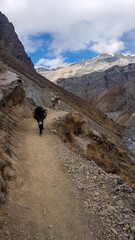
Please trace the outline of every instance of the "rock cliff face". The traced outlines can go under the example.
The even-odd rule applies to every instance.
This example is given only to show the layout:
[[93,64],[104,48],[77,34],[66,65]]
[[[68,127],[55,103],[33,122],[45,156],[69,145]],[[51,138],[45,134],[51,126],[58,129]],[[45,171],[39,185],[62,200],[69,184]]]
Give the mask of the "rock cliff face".
[[7,106],[11,107],[16,105],[21,102],[22,102],[25,96],[25,90],[24,90],[21,78],[15,73],[12,72],[8,70],[3,73],[0,74],[0,106]]
[[0,205],[5,202],[6,191],[6,187],[5,180],[9,179],[14,177],[14,170],[9,167],[10,163],[10,158],[9,156],[11,152],[9,149],[12,145],[12,135],[17,125],[17,121],[19,121],[21,116],[19,112],[20,110],[21,112],[21,103],[23,103],[25,96],[25,92],[22,80],[20,76],[16,73],[10,69],[8,69],[5,65],[0,62]]
[[96,72],[82,76],[77,78],[78,77],[63,79],[59,79],[57,82],[58,85],[75,94],[87,100],[92,102],[98,106],[102,111],[107,112],[123,111],[129,104],[131,104],[134,98],[135,94],[135,64],[130,64],[130,65],[123,67],[121,67],[115,66],[105,71],[100,73]]
[[126,107],[122,113],[118,116],[117,121],[117,122],[121,124],[125,124],[130,126],[132,126],[130,125],[135,126],[135,99],[134,99],[131,104]]
[[31,61],[30,57],[28,57],[21,42],[18,38],[17,33],[16,35],[15,30],[13,24],[9,22],[6,16],[0,12],[0,50],[6,51],[11,54],[18,59],[22,61],[28,66],[33,68],[33,63]]

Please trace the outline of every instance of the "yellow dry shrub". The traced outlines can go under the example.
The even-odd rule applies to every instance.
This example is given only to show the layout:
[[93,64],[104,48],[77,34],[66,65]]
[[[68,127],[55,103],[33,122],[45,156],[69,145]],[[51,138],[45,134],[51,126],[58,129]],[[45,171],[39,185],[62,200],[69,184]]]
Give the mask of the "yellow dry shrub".
[[118,153],[121,157],[124,153],[124,150],[120,148],[117,148],[118,152]]
[[68,146],[72,152],[76,152],[75,149],[75,147],[68,141],[66,142]]
[[62,120],[57,127],[57,130],[60,137],[62,137],[65,142],[69,142],[72,143],[74,138],[74,135],[78,135],[83,133],[83,129],[82,127],[84,123],[84,121],[82,117],[78,114],[67,114]]
[[108,143],[111,145],[115,145],[115,143],[114,138],[110,138],[112,139],[108,139]]
[[127,182],[128,182],[129,185],[134,189],[135,189],[135,184],[134,180],[130,177],[125,175],[124,171],[123,173],[121,173],[119,174],[120,178]]
[[97,154],[96,150],[97,152],[97,144],[98,143],[94,142],[88,146],[91,146],[88,148],[92,151],[93,151]]
[[4,156],[2,150],[0,150],[0,159],[4,160]]
[[94,135],[93,129],[91,127],[88,131],[87,136],[89,137],[93,137]]

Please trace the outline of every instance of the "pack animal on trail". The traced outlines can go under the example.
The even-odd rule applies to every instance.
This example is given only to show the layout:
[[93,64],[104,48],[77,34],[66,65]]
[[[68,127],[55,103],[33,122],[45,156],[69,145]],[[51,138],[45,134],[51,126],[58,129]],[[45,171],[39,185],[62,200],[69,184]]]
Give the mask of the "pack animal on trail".
[[47,113],[46,109],[45,109],[41,106],[36,106],[36,108],[35,108],[33,113],[33,117],[37,120],[39,128],[39,133],[41,137],[42,134],[42,130],[44,129],[43,122],[47,115]]

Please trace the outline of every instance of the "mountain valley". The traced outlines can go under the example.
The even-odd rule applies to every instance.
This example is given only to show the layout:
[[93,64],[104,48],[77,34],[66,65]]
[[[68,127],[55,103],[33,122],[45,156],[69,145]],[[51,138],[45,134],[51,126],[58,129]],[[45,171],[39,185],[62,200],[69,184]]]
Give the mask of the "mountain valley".
[[[116,66],[101,72],[95,72],[84,76],[58,80],[57,85],[37,73],[30,61],[25,61],[28,56],[24,53],[25,58],[18,58],[11,50],[8,44],[0,48],[0,236],[2,240],[22,240],[26,239],[37,240],[67,240],[71,239],[86,240],[129,240],[134,240],[135,234],[135,154],[128,149],[125,143],[125,137],[129,138],[133,134],[134,116],[134,63],[124,67]],[[44,106],[47,110],[47,117],[44,123],[43,135],[39,136],[37,123],[33,117],[33,108],[38,105]],[[58,111],[52,108],[51,99],[53,93],[61,98],[61,105]],[[107,116],[110,112],[120,111],[120,122],[129,126],[120,125]],[[0,25],[4,34],[0,39],[5,39],[4,25],[0,15]],[[104,112],[97,108],[98,105]],[[130,117],[126,117],[127,111]],[[6,21],[6,29],[8,24]]]

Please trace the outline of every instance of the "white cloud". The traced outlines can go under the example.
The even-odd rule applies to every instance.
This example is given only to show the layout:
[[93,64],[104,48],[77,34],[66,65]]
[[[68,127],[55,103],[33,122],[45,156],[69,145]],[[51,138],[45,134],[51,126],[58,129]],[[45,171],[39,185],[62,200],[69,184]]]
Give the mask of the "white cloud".
[[114,53],[119,52],[119,51],[124,49],[124,43],[122,41],[118,41],[115,39],[111,39],[113,40],[108,40],[110,41],[106,42],[103,40],[99,41],[99,42],[94,44],[91,46],[91,50],[92,50],[101,54],[102,53],[110,53],[110,54]]
[[63,67],[67,65],[69,63],[65,62],[65,58],[61,58],[63,57],[61,56],[58,57],[53,59],[47,59],[43,58],[38,61],[35,65],[35,67],[43,66],[51,69],[54,68],[54,69],[58,67]]
[[41,41],[40,39],[36,40],[34,40],[29,36],[23,36],[21,37],[21,41],[22,41],[26,51],[28,52],[26,53],[34,53],[40,48],[43,46],[44,42],[41,38]]
[[[28,0],[0,0],[1,4],[1,9],[13,23],[15,26],[17,32],[21,38],[30,35],[36,35],[42,33],[48,33],[52,35],[53,40],[49,47],[54,51],[56,55],[60,54],[65,51],[76,51],[84,49],[92,49],[95,51],[100,52],[109,51],[114,52],[118,51],[124,47],[124,44],[121,39],[124,33],[129,33],[135,29],[135,16],[134,12],[135,6],[135,0],[85,0],[81,1],[75,0]],[[32,44],[28,42],[28,49]]]

